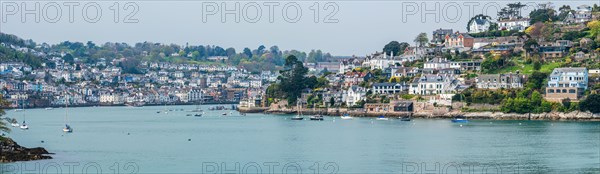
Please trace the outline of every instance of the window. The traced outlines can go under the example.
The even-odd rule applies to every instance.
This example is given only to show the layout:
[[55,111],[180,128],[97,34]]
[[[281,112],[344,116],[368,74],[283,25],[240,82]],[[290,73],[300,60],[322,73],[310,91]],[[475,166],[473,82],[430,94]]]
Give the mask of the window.
[[566,89],[562,89],[562,93],[567,93],[567,90]]
[[574,89],[569,89],[569,93],[573,93],[572,94],[576,93],[576,90]]
[[554,89],[548,89],[548,93],[554,93]]

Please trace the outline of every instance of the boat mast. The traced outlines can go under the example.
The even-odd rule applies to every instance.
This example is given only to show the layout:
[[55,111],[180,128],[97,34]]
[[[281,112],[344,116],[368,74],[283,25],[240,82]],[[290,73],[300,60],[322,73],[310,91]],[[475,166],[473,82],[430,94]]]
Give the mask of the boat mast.
[[25,105],[23,98],[21,101],[22,109],[23,114],[22,112],[23,118],[24,123],[25,121],[25,112],[24,103]]
[[68,117],[68,108],[69,96],[67,93],[65,103],[65,114],[64,121],[66,125],[68,121],[68,119],[67,121]]

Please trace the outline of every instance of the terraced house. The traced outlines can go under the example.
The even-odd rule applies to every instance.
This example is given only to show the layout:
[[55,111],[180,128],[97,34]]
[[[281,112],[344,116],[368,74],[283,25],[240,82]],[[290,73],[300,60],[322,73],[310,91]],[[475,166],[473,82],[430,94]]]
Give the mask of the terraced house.
[[477,88],[490,89],[498,89],[502,88],[506,89],[519,88],[523,88],[522,76],[518,74],[482,74],[484,75],[480,75],[477,79]]
[[546,100],[550,101],[559,102],[563,100],[568,98],[572,101],[576,101],[582,96],[588,85],[588,72],[587,68],[583,67],[576,68],[558,68],[554,69],[549,78],[548,85],[546,88]]

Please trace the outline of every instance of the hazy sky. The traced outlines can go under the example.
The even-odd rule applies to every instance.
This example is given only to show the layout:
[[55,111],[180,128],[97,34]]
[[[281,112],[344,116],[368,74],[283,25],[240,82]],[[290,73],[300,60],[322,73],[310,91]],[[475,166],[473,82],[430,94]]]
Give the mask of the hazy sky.
[[[358,0],[332,1],[237,1],[233,0],[221,1],[205,1],[187,0],[169,1],[157,0],[135,1],[37,1],[33,0],[19,1],[3,1],[1,3],[1,15],[0,32],[14,34],[26,39],[54,44],[67,40],[83,42],[92,41],[97,43],[114,42],[125,42],[131,44],[144,41],[166,43],[198,45],[216,45],[224,47],[234,47],[239,53],[245,46],[254,49],[261,45],[267,46],[278,45],[280,49],[297,49],[303,51],[318,49],[337,55],[364,55],[381,50],[384,45],[393,40],[411,42],[418,33],[426,32],[430,38],[432,30],[439,28],[450,28],[455,30],[466,31],[467,22],[473,14],[486,13],[495,18],[498,7],[503,7],[508,1],[407,1],[385,0],[372,1]],[[586,1],[552,1],[556,7],[567,4],[574,8],[579,5],[598,3],[598,0]],[[521,1],[527,4],[543,3],[548,1]],[[318,22],[314,22],[316,11],[318,11]],[[39,15],[39,22],[35,21],[35,15]],[[118,22],[113,21],[118,12]],[[524,10],[524,14],[530,12],[530,8]],[[239,14],[239,23],[234,19]],[[36,12],[35,3],[40,4]],[[236,2],[240,6],[235,10]],[[222,12],[228,10],[229,14]],[[259,10],[261,15],[257,16]],[[133,17],[128,18],[131,13]]]

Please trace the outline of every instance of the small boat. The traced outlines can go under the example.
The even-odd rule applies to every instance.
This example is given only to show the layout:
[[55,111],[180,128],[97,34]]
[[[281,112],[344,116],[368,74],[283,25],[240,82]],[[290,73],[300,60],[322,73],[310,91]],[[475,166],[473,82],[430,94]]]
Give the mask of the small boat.
[[45,108],[45,110],[53,110],[53,108],[52,107],[49,107]]
[[186,114],[186,116],[192,116],[192,114]]
[[27,124],[26,124],[24,120],[23,122],[20,126],[21,129],[26,130],[29,128]]
[[322,115],[313,115],[315,116],[310,116],[310,120],[323,121],[324,119]]
[[376,118],[376,120],[383,120],[384,121],[389,120],[389,118],[382,116],[378,116],[380,117]]
[[346,114],[340,117],[340,118],[344,120],[349,120],[353,119],[353,117],[348,115],[349,114]]
[[406,116],[398,118],[402,121],[411,121],[411,117],[409,116]]
[[155,112],[160,114],[162,112],[160,111]]
[[456,116],[458,117],[454,117],[451,121],[451,122],[456,123],[468,123],[468,119],[467,121],[466,117],[462,116]]
[[223,116],[226,116],[228,114],[226,113],[222,113]]
[[10,126],[15,127],[20,127],[20,124],[16,122],[14,122],[10,124],[12,125]]
[[13,111],[18,112],[20,112],[24,110],[22,109],[16,109]]
[[303,120],[304,118],[298,115],[293,117],[292,116],[291,120]]
[[198,113],[198,114],[193,115],[196,117],[202,117],[202,113]]
[[66,123],[64,129],[63,127],[63,132],[68,133],[72,133],[73,131],[73,129],[67,124]]

